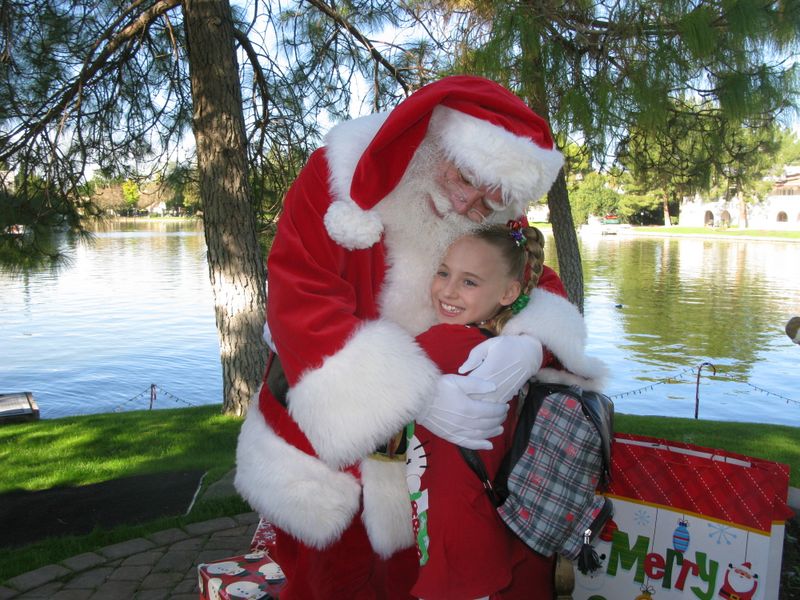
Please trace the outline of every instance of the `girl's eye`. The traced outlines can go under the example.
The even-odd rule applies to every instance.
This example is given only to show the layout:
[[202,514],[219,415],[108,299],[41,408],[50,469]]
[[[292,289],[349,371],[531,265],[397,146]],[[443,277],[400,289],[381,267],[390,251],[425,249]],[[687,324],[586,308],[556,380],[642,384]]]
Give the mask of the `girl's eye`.
[[478,284],[474,281],[470,279],[465,279],[464,282],[465,285],[469,287],[476,287],[477,285]]
[[436,276],[441,278],[445,278],[449,275],[448,274],[447,272],[443,270],[440,270],[436,272]]

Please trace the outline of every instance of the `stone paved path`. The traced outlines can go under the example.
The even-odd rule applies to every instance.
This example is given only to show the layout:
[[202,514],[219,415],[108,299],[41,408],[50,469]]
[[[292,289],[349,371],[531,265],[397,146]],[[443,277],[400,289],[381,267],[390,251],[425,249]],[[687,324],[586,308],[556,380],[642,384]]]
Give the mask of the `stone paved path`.
[[15,598],[23,599],[82,600],[198,600],[197,564],[246,553],[258,522],[257,514],[252,512],[192,524],[155,533],[147,537],[130,540],[66,559],[58,564],[48,565],[12,578],[0,587],[0,600]]

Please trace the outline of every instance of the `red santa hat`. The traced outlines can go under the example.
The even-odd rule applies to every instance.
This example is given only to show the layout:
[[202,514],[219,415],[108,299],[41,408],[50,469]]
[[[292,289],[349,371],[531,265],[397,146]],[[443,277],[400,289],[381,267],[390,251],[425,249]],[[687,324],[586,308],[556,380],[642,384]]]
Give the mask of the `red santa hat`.
[[[563,164],[563,156],[556,150],[547,122],[533,111],[518,97],[500,85],[484,78],[463,75],[447,77],[419,89],[386,115],[380,127],[360,155],[350,178],[340,184],[349,184],[346,206],[332,207],[337,218],[326,224],[344,237],[350,237],[341,232],[345,221],[351,220],[351,227],[360,228],[368,215],[359,215],[359,211],[370,211],[397,186],[424,137],[431,134],[436,136],[446,156],[460,168],[468,171],[478,184],[499,188],[513,216],[524,213],[528,202],[536,200],[548,191]],[[376,227],[380,236],[381,227],[377,215],[370,215],[373,231],[364,238],[373,240]],[[365,247],[365,242],[355,243],[355,247]]]

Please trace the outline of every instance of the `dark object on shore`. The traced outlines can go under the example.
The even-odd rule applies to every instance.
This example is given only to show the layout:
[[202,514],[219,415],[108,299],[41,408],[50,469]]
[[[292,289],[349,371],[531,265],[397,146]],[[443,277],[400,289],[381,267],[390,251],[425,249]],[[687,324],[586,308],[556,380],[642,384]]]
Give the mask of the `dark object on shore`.
[[19,393],[0,394],[0,424],[5,423],[35,420],[39,420],[39,408],[35,401],[31,392],[21,392]]
[[49,537],[88,534],[96,527],[108,529],[124,524],[134,524],[162,517],[182,515],[189,510],[205,472],[197,470],[138,475],[79,487],[59,487],[38,491],[15,491],[0,495],[0,547],[18,547]]
[[785,327],[786,334],[795,344],[800,344],[800,317],[796,316],[791,318],[790,318]]
[[784,541],[781,574],[781,582],[779,588],[779,593],[778,600],[797,600],[800,596],[800,525],[796,517],[787,521]]

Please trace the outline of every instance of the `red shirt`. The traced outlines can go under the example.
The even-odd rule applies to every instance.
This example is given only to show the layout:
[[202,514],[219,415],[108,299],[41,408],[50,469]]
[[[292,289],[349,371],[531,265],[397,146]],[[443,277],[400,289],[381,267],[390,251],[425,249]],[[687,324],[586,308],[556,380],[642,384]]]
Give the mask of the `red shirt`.
[[[417,500],[415,506],[420,514],[415,515],[418,543],[421,565],[418,579],[412,591],[416,597],[460,600],[485,596],[505,588],[511,583],[513,567],[532,553],[504,524],[476,475],[465,462],[457,446],[436,436],[416,423],[409,450],[413,454],[413,445],[424,451],[418,494],[426,494]],[[444,373],[455,373],[474,346],[487,339],[479,329],[469,326],[440,324],[417,336],[417,341]],[[494,476],[510,444],[516,412],[513,405],[502,434],[492,440],[493,450],[479,451],[490,477]],[[411,489],[417,487],[413,475],[409,479]]]

